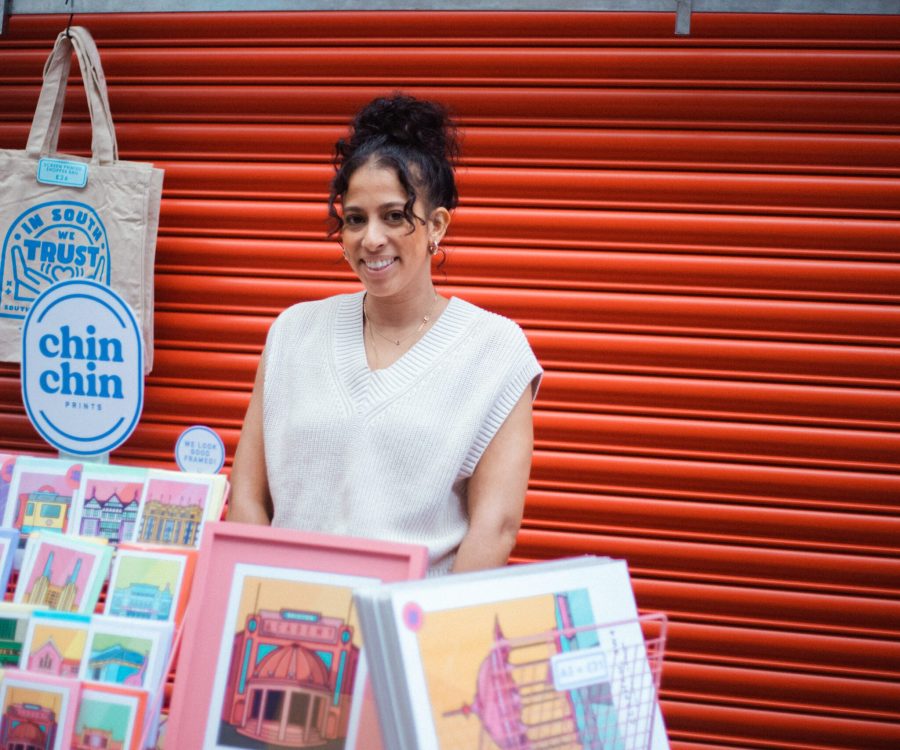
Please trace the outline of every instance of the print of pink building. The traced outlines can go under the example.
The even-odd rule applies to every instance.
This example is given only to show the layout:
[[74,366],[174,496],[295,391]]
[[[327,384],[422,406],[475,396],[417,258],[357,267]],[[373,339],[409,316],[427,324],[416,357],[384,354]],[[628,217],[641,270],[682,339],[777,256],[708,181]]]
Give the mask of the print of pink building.
[[65,659],[51,637],[39,648],[28,657],[28,670],[66,677],[78,677],[80,663],[80,659]]

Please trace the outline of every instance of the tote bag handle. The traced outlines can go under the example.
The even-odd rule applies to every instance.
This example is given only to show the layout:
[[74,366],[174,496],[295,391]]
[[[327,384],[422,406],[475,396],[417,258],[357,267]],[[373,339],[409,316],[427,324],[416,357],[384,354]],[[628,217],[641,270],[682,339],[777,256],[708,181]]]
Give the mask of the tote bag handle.
[[82,75],[92,127],[92,161],[102,164],[113,164],[118,158],[117,142],[108,101],[108,92],[97,49],[89,32],[83,27],[74,26],[60,33],[45,66],[42,89],[34,116],[26,148],[28,154],[36,158],[56,152],[73,49],[76,55]]

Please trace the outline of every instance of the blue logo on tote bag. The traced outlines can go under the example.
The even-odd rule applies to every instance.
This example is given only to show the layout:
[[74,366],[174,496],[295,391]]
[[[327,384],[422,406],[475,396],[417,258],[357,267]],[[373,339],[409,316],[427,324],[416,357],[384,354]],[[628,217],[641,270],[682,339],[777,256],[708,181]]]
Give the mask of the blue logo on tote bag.
[[24,212],[14,220],[4,238],[0,260],[0,316],[22,319],[40,294],[56,282],[73,279],[84,279],[110,284],[110,254],[106,230],[96,211],[87,204],[74,201],[53,201],[34,206]]

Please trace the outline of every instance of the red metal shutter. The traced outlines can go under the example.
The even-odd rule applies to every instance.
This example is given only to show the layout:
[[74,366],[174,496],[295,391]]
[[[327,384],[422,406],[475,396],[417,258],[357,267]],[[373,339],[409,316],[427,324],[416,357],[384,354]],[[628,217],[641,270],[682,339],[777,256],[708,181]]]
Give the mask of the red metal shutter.
[[[457,110],[466,129],[462,200],[449,237],[450,259],[437,277],[443,289],[519,320],[548,371],[536,407],[536,451],[525,523],[516,554],[521,561],[587,552],[628,558],[641,608],[667,611],[672,621],[661,696],[673,746],[682,750],[726,748],[900,748],[900,434],[900,17],[695,14],[690,38],[675,38],[673,14],[423,13],[172,14],[75,17],[94,32],[103,56],[123,158],[154,161],[167,170],[157,259],[156,357],[142,423],[115,460],[165,462],[181,429],[201,421],[219,430],[232,455],[267,325],[289,303],[357,288],[324,228],[330,148],[351,113],[374,94],[399,89],[443,100]],[[0,44],[0,146],[23,148],[46,55],[65,17],[14,17]],[[17,367],[0,365],[0,448],[43,451],[21,408]],[[61,145],[83,152],[89,139],[84,102],[72,93]]]

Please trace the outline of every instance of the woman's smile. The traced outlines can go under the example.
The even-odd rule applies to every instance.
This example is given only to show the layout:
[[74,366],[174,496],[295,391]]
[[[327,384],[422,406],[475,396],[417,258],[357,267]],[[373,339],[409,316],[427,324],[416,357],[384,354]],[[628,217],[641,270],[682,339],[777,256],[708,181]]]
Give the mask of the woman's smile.
[[382,271],[393,265],[397,259],[394,257],[382,257],[384,258],[364,259],[362,261],[368,270],[374,272]]

